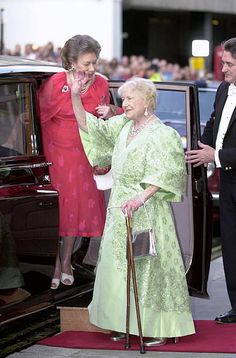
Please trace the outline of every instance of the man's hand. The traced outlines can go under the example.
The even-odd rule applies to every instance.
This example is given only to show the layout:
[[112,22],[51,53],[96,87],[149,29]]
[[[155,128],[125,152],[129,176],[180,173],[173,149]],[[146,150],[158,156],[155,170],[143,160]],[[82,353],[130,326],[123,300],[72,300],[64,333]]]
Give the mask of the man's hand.
[[215,149],[198,141],[198,144],[200,149],[196,150],[191,150],[186,152],[185,156],[187,164],[188,163],[193,164],[194,167],[196,167],[200,165],[207,164],[210,162],[214,162],[215,158]]

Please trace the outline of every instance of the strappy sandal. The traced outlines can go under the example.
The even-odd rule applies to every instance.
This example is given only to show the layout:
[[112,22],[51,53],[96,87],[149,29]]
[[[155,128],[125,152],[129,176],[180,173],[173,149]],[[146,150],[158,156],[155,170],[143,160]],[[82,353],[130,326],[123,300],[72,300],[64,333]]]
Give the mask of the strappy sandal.
[[61,273],[61,283],[67,286],[69,286],[73,285],[74,281],[74,277],[73,274],[71,275],[65,273]]
[[58,288],[60,284],[60,279],[58,278],[53,278],[51,282],[51,284],[50,288],[54,290],[58,289]]

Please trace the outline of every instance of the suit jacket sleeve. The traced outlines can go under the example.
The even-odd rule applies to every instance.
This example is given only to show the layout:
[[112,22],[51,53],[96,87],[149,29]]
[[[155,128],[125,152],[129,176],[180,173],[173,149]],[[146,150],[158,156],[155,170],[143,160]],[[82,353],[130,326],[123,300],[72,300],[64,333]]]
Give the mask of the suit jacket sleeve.
[[[205,129],[201,138],[202,142],[209,145],[214,148],[221,118],[222,113],[227,96],[229,84],[230,83],[222,82],[217,91],[215,100],[214,105],[214,109],[209,120],[206,125]],[[219,152],[219,157],[221,165],[222,170],[229,170],[236,169],[236,140],[235,142],[236,134],[236,108],[233,113],[226,133],[224,139],[223,144],[223,148]]]
[[214,148],[215,148],[215,143],[214,132],[215,126],[216,110],[217,104],[222,93],[223,88],[222,90],[223,82],[219,87],[216,93],[215,99],[213,107],[213,112],[212,112],[210,117],[206,124],[204,131],[201,137],[201,139],[202,143],[206,144]]
[[201,142],[208,145],[212,147],[214,147],[213,138],[213,129],[215,118],[215,109],[211,114],[210,118],[206,124],[204,131],[201,137]]

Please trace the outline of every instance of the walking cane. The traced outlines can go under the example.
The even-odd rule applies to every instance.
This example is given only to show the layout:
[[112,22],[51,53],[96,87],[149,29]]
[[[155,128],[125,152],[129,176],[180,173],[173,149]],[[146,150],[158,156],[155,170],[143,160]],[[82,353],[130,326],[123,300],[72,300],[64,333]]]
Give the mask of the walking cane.
[[140,342],[140,353],[143,354],[145,353],[145,349],[143,339],[141,323],[139,304],[137,285],[136,277],[134,260],[132,242],[132,218],[126,215],[127,238],[127,295],[126,318],[126,334],[125,349],[126,349],[130,348],[130,336],[129,332],[130,322],[130,281],[131,275],[132,273],[132,278],[134,293],[135,304],[137,320],[139,334]]

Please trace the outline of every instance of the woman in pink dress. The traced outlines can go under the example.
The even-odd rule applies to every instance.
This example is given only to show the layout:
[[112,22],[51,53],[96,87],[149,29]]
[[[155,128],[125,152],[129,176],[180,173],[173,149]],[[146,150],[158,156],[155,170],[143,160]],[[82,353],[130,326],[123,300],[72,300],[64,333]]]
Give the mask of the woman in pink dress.
[[103,192],[98,190],[93,177],[94,171],[85,154],[81,141],[71,101],[70,87],[73,80],[75,71],[84,71],[87,81],[81,91],[81,97],[86,110],[103,118],[108,118],[115,114],[116,108],[110,104],[108,82],[103,76],[95,73],[97,61],[101,50],[99,43],[88,35],[76,35],[66,42],[61,53],[62,64],[66,71],[60,72],[52,76],[41,86],[39,95],[41,123],[44,151],[47,160],[53,163],[50,169],[51,182],[59,194],[59,231],[61,247],[58,251],[54,273],[51,285],[51,289],[57,289],[61,281],[64,285],[72,285],[74,281],[73,273],[71,267],[71,258],[76,237],[93,237],[102,235],[105,219],[105,202]]

